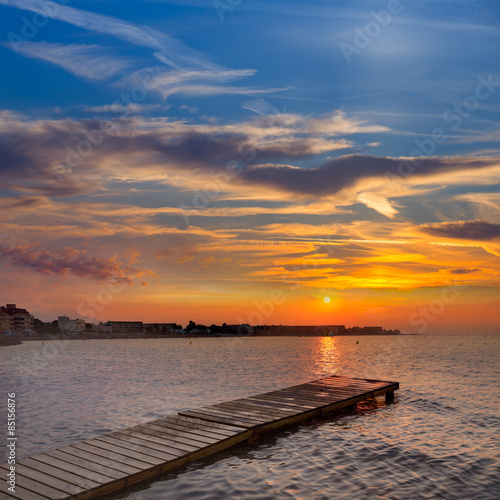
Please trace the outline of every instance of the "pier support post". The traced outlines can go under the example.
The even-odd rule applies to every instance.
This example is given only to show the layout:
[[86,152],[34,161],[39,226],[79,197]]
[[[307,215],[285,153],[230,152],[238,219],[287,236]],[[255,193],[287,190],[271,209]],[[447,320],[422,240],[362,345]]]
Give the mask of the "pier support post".
[[387,392],[385,395],[385,399],[386,403],[390,403],[394,401],[394,391],[390,391],[392,392]]
[[258,443],[260,440],[260,434],[253,434],[248,438],[247,443],[249,444]]

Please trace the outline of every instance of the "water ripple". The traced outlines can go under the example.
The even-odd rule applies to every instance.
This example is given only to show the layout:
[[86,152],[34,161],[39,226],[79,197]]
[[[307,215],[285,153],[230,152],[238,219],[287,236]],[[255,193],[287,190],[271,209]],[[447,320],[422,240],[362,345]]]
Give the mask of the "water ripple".
[[[410,499],[462,499],[499,500],[500,483],[499,348],[499,337],[428,337],[394,338],[366,337],[356,346],[354,338],[332,338],[192,339],[131,341],[99,341],[71,342],[48,358],[41,343],[33,342],[0,351],[2,386],[18,393],[19,421],[19,457],[24,456],[164,416],[174,412],[302,383],[331,373],[399,381],[402,385],[394,404],[386,405],[383,399],[361,402],[355,412],[317,419],[262,438],[258,444],[240,446],[110,497],[114,499],[218,500],[249,499],[263,500]],[[51,361],[38,373],[34,365],[45,358]]]

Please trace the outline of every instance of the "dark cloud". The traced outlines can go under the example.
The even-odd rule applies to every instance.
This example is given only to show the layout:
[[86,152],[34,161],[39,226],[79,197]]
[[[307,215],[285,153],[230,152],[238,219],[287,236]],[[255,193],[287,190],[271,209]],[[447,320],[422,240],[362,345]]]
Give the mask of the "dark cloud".
[[0,246],[0,259],[9,265],[32,270],[38,273],[48,275],[53,274],[63,276],[70,274],[80,277],[92,279],[100,281],[109,280],[131,284],[134,277],[152,275],[152,271],[145,271],[135,266],[120,261],[115,257],[109,258],[87,257],[83,251],[69,247],[54,251],[44,248],[39,245],[34,244],[23,246],[19,245],[11,247],[5,246]]
[[434,236],[458,239],[489,241],[500,238],[500,224],[489,223],[481,220],[474,220],[472,221],[462,221],[427,224],[419,227],[420,230],[425,233]]
[[408,176],[407,172],[411,172],[417,175],[427,175],[439,172],[444,173],[467,168],[480,168],[492,164],[486,160],[447,160],[435,158],[422,158],[414,159],[413,165],[406,160],[355,154],[356,155],[346,155],[329,160],[318,167],[304,169],[291,166],[275,166],[271,165],[251,167],[242,172],[241,176],[248,181],[275,187],[279,189],[299,194],[310,195],[325,195],[335,193],[344,188],[352,186],[359,179],[374,177],[386,177],[389,183],[394,178],[401,180]]
[[[93,191],[95,187],[93,181],[88,179],[83,183],[80,175],[66,176],[70,170],[64,166],[67,153],[67,146],[74,145],[83,140],[87,125],[76,126],[75,122],[67,121],[58,122],[57,126],[51,123],[43,122],[31,128],[21,123],[15,122],[0,134],[0,173],[3,188],[26,193],[38,194],[44,196],[68,196],[82,194]],[[82,170],[79,174],[89,174],[89,169],[83,161],[78,165]]]
[[23,192],[48,196],[75,195],[95,191],[104,180],[102,169],[120,168],[120,175],[125,168],[131,171],[153,169],[160,171],[206,170],[210,172],[225,171],[228,162],[238,162],[239,167],[233,180],[240,183],[265,186],[304,196],[321,196],[335,193],[355,184],[356,180],[373,177],[403,180],[409,175],[425,175],[491,166],[493,159],[419,158],[408,160],[352,154],[330,159],[313,168],[298,168],[288,164],[287,160],[312,157],[317,153],[316,147],[318,139],[327,143],[330,139],[325,135],[319,138],[316,133],[300,137],[291,129],[284,128],[283,137],[261,140],[255,136],[255,129],[242,124],[241,128],[228,129],[221,126],[190,126],[184,123],[168,123],[148,127],[148,123],[138,118],[121,118],[111,122],[95,120],[39,122],[32,126],[29,122],[13,122],[12,127],[3,127],[0,137],[0,172],[5,187]]
[[456,268],[458,269],[453,269],[449,270],[450,273],[455,274],[465,274],[474,273],[480,271],[480,269],[478,268]]
[[0,199],[0,209],[4,210],[8,209],[21,208],[33,208],[43,206],[44,202],[43,198],[19,197],[10,197],[8,198]]

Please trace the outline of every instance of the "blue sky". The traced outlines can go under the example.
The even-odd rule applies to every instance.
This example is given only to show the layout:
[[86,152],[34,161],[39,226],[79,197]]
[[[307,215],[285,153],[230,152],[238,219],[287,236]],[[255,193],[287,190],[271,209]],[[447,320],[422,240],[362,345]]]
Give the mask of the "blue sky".
[[[498,93],[474,111],[459,130],[451,130],[449,124],[443,123],[442,114],[473,92],[479,76],[498,75],[500,8],[496,2],[397,2],[389,23],[347,62],[340,47],[341,42],[353,44],[356,28],[364,29],[366,24],[374,21],[373,14],[388,10],[388,1],[339,2],[333,7],[325,1],[259,2],[244,0],[230,10],[223,9],[224,2],[86,2],[78,1],[66,2],[50,20],[34,14],[45,2],[0,1],[2,13],[0,27],[4,42],[1,50],[5,77],[1,83],[2,106],[9,109],[44,116],[57,111],[65,116],[84,117],[84,108],[109,105],[132,89],[131,72],[159,65],[166,71],[173,68],[160,60],[162,51],[182,70],[215,68],[235,72],[225,80],[200,76],[197,84],[232,87],[235,94],[204,95],[195,89],[170,95],[152,91],[140,104],[160,105],[147,112],[154,116],[176,116],[199,120],[204,114],[226,120],[240,120],[252,116],[252,112],[242,107],[246,101],[259,96],[279,112],[318,115],[341,109],[398,130],[398,134],[384,134],[384,143],[374,150],[379,154],[409,154],[414,139],[404,132],[427,134],[436,126],[445,126],[455,137],[471,130],[480,133],[494,130],[499,100]],[[491,142],[442,146],[443,153],[468,152],[490,146]],[[18,44],[9,42],[9,34],[21,37],[28,42]],[[183,104],[198,111],[194,114],[178,107]],[[369,136],[367,142],[378,142],[380,138]],[[214,5],[224,14],[222,22]]]
[[[493,1],[360,1],[356,2],[223,0],[217,1],[92,1],[0,0],[0,30],[3,77],[0,82],[1,208],[6,215],[1,223],[0,267],[6,283],[21,290],[28,281],[37,283],[32,295],[35,311],[75,315],[79,304],[107,279],[131,284],[109,308],[93,313],[107,320],[137,299],[153,304],[155,318],[164,320],[160,303],[181,311],[176,301],[182,299],[183,322],[197,303],[214,321],[252,309],[253,301],[279,282],[291,304],[268,320],[283,321],[298,304],[307,304],[303,322],[319,314],[327,321],[333,311],[319,310],[315,304],[325,294],[338,295],[331,308],[353,293],[361,310],[391,318],[391,301],[373,305],[378,290],[412,290],[407,308],[398,309],[399,318],[408,318],[419,300],[431,300],[424,290],[454,279],[479,288],[483,302],[494,308],[498,287],[500,244],[500,135],[498,127],[500,107],[500,5]],[[264,250],[257,245],[268,241],[293,243],[287,252]],[[62,289],[66,298],[63,312],[54,305]],[[224,308],[214,314],[213,301],[219,296]],[[334,257],[325,251],[324,243],[336,248]],[[42,299],[36,290],[55,290]],[[403,303],[409,295],[395,295]]]

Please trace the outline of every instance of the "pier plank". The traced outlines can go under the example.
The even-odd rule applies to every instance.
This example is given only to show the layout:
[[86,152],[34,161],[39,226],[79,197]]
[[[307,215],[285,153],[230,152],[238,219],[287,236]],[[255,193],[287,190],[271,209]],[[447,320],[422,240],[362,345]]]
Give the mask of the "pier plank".
[[75,443],[69,447],[80,450],[105,459],[109,459],[130,466],[137,470],[143,470],[151,468],[152,464],[147,463],[130,457],[130,451],[124,449],[122,454],[116,453],[108,449],[103,449],[83,442],[81,443]]
[[251,396],[251,398],[268,399],[274,400],[278,399],[286,403],[286,404],[290,404],[295,406],[304,407],[311,409],[315,408],[316,404],[313,402],[302,401],[298,400],[292,396],[282,394],[278,391],[273,391],[273,392]]
[[254,399],[256,400],[270,402],[276,404],[284,405],[289,406],[296,409],[297,413],[313,409],[316,407],[310,404],[300,403],[295,403],[289,400],[289,398],[283,398],[271,393],[268,394],[259,395],[255,396],[251,396],[250,399]]
[[78,475],[84,478],[87,478],[99,484],[105,484],[113,480],[113,477],[97,472],[82,468],[77,465],[72,464],[47,454],[40,454],[33,457],[33,459],[40,462],[73,474]]
[[275,407],[265,406],[254,402],[243,400],[238,401],[225,403],[219,407],[223,408],[235,408],[239,407],[246,411],[252,412],[258,416],[282,418],[294,414],[298,412],[291,410],[280,410]]
[[142,447],[136,447],[126,442],[103,436],[100,437],[83,443],[103,450],[113,452],[117,454],[123,454],[125,453],[134,460],[148,464],[152,466],[160,464],[171,457],[158,456],[143,451]]
[[199,410],[190,410],[182,413],[182,415],[195,417],[199,419],[204,420],[220,423],[229,424],[235,424],[246,429],[251,429],[255,425],[247,421],[245,422],[229,416],[226,418],[219,415],[214,415],[208,412],[204,411],[204,409]]
[[[293,388],[292,390],[283,390],[282,393],[289,393],[307,397],[315,399],[320,398],[328,398],[337,397],[340,395],[353,395],[358,394],[361,392],[367,392],[363,390],[343,389],[337,389],[337,390],[326,388],[302,387],[297,389]],[[376,389],[376,387],[368,389],[371,390]]]
[[309,409],[305,406],[302,406],[273,401],[266,399],[255,397],[250,397],[239,400],[235,400],[244,403],[257,405],[263,408],[275,409],[279,411],[283,411],[293,413],[297,413]]
[[356,385],[340,384],[327,383],[323,384],[315,384],[309,387],[312,390],[318,390],[330,392],[357,392],[368,391],[379,388],[379,386],[374,385],[360,386]]
[[223,415],[233,415],[243,419],[248,420],[257,424],[264,422],[268,420],[267,418],[252,411],[247,410],[239,406],[233,406],[230,404],[225,403],[221,403],[221,404],[205,407],[205,410],[209,410],[213,413],[220,413]]
[[184,422],[195,427],[199,425],[205,426],[202,428],[210,428],[211,431],[220,434],[234,435],[234,433],[241,432],[245,432],[247,429],[243,427],[234,425],[230,425],[221,423],[208,423],[195,417],[188,417],[182,414],[175,414],[175,415],[166,417],[160,420],[167,422],[167,421]]
[[33,479],[39,482],[53,487],[66,493],[75,495],[86,491],[85,488],[74,485],[63,480],[58,478],[56,478],[27,467],[18,463],[16,466],[16,475],[19,474]]
[[152,423],[146,425],[145,428],[146,429],[162,433],[164,435],[170,438],[176,438],[183,442],[187,444],[193,443],[199,446],[202,445],[206,446],[207,445],[212,444],[220,440],[220,437],[211,437],[204,435],[200,435],[190,430],[185,428],[178,429],[171,426],[162,426]]
[[112,479],[119,479],[127,476],[129,473],[118,471],[107,466],[102,463],[95,463],[90,461],[64,452],[60,450],[53,450],[45,453],[44,455],[55,458],[78,468],[82,471],[89,471],[104,475]]
[[144,441],[145,445],[150,446],[152,443],[164,446],[166,450],[172,449],[172,453],[182,455],[186,453],[190,453],[199,449],[201,447],[193,444],[186,444],[174,439],[168,439],[168,437],[152,430],[132,428],[133,429],[127,429],[120,431],[119,435],[127,435]]
[[201,412],[206,416],[216,417],[217,421],[224,421],[224,419],[231,420],[235,422],[240,422],[250,426],[250,428],[260,424],[263,421],[260,419],[250,417],[242,412],[233,411],[218,409],[210,407],[205,407],[199,410]]
[[10,492],[9,490],[9,494],[4,497],[10,500],[13,498],[20,500],[46,500],[51,497],[43,496],[26,489],[22,487],[17,487],[16,485],[15,492]]
[[159,440],[156,443],[154,440],[150,440],[144,439],[141,434],[140,436],[137,432],[125,430],[123,432],[115,433],[109,435],[109,437],[116,437],[124,441],[126,441],[144,448],[145,451],[157,451],[165,454],[173,458],[176,458],[186,453],[181,450],[171,446],[162,444]]
[[62,452],[83,460],[105,466],[122,473],[130,475],[139,472],[143,469],[130,466],[120,461],[102,457],[102,456],[83,450],[73,446],[69,446],[58,449]]
[[218,441],[216,440],[211,440],[210,442],[202,441],[198,441],[185,435],[175,434],[169,433],[167,429],[146,424],[137,428],[141,433],[146,434],[154,439],[155,437],[166,440],[172,442],[178,443],[186,447],[195,448],[189,451],[195,451],[195,450],[213,443]]
[[[21,460],[17,463],[16,492],[0,491],[0,500],[44,500],[57,498],[71,500],[88,500],[112,493],[131,485],[211,455],[236,444],[251,440],[263,433],[279,429],[324,414],[339,411],[360,401],[386,394],[386,401],[389,405],[395,390],[400,389],[397,382],[382,381],[333,375],[325,378],[270,392],[213,404],[202,408],[190,409],[152,421],[52,450]],[[0,468],[1,474],[6,474],[8,469],[5,465]]]
[[[46,498],[62,498],[67,497],[69,493],[61,489],[56,488],[40,482],[36,480],[32,477],[22,474],[16,470],[16,489],[19,487]],[[8,470],[1,468],[2,477]]]
[[37,461],[31,458],[22,459],[21,463],[27,467],[45,474],[48,476],[60,479],[76,486],[81,487],[86,490],[90,490],[100,485],[100,482],[92,481],[91,479],[70,473],[49,465]]
[[200,439],[215,440],[220,440],[226,437],[234,435],[236,433],[228,434],[218,434],[214,432],[210,431],[208,427],[205,429],[201,429],[197,427],[191,427],[186,423],[182,423],[182,425],[179,421],[171,422],[163,422],[155,421],[154,424],[155,427],[160,427],[166,429],[170,432],[178,431],[179,432],[185,432],[193,435],[193,436],[199,436]]
[[143,441],[123,436],[118,437],[114,436],[106,435],[96,439],[96,441],[102,441],[109,444],[122,447],[122,448],[129,449],[134,452],[139,453],[145,457],[140,459],[142,460],[154,461],[153,464],[158,464],[178,458],[178,454],[169,453],[155,449],[145,445]]
[[298,403],[305,403],[310,405],[311,409],[317,408],[317,407],[322,405],[325,399],[319,399],[312,397],[304,396],[306,395],[290,392],[285,393],[277,393],[276,396]]

